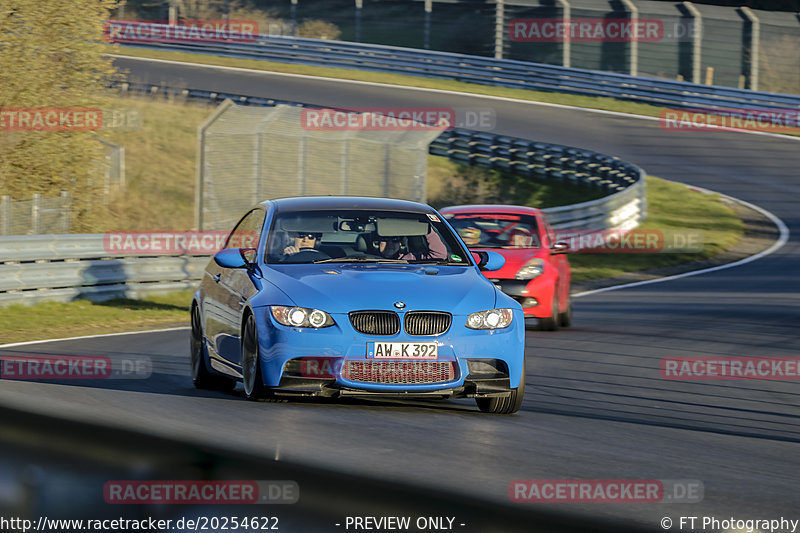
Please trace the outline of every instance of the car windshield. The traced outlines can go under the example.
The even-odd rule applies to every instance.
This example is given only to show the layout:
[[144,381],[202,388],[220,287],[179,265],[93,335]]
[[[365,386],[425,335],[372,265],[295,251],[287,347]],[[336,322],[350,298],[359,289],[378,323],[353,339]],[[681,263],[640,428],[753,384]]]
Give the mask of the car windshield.
[[536,217],[532,215],[496,213],[457,213],[445,215],[449,221],[469,247],[484,248],[540,248],[540,244],[538,227]]
[[272,222],[268,238],[265,261],[270,264],[351,263],[383,263],[469,265],[469,254],[460,244],[445,222],[436,214],[395,211],[342,210],[279,212]]

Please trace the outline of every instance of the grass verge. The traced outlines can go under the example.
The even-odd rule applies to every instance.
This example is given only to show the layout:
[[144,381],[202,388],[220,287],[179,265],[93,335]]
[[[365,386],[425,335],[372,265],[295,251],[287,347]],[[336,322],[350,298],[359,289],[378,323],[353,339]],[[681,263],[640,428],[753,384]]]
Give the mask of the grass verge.
[[709,259],[734,246],[744,234],[743,222],[730,207],[721,202],[718,194],[704,194],[679,183],[647,177],[648,218],[639,228],[645,229],[702,231],[704,247],[700,253],[571,254],[569,258],[574,282],[613,277],[629,272],[640,271]]
[[188,311],[193,291],[181,291],[167,294],[150,296],[142,300],[116,299],[103,302],[93,302],[86,300],[78,300],[66,303],[56,302],[47,302],[28,306],[16,305],[0,308],[0,344],[42,339],[153,329],[188,325]]

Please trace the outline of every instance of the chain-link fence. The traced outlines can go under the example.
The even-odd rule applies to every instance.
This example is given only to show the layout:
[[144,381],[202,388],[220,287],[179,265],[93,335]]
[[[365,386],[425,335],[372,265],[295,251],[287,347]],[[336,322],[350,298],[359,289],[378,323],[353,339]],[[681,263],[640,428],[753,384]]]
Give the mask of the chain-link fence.
[[[290,196],[347,195],[397,198],[426,202],[425,187],[428,146],[445,127],[406,128],[396,131],[367,131],[346,126],[340,129],[317,130],[304,114],[315,110],[285,105],[270,108],[238,106],[229,100],[222,104],[198,130],[198,169],[196,193],[196,225],[199,230],[229,229],[250,205],[264,200]],[[352,113],[348,116],[364,116]]]
[[71,194],[64,190],[59,197],[51,198],[44,198],[39,194],[34,194],[32,200],[12,200],[8,195],[0,196],[0,235],[62,234],[70,232]]

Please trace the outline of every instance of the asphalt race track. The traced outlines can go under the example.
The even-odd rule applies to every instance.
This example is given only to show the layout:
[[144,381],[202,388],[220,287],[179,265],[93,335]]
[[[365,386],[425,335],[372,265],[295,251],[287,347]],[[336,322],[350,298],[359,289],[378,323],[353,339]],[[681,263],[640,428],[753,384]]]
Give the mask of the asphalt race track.
[[660,378],[659,361],[668,356],[800,356],[800,286],[796,270],[800,265],[800,139],[738,133],[661,131],[658,122],[625,116],[486,98],[298,77],[206,68],[119,58],[117,64],[130,70],[129,81],[229,92],[340,107],[434,106],[494,109],[498,133],[590,149],[618,156],[643,167],[648,173],[725,193],[771,211],[790,228],[789,242],[770,255],[741,266],[675,280],[585,296],[575,301],[575,327],[554,333],[529,331],[526,339],[527,391],[522,410],[516,416],[500,417],[479,414],[472,401],[414,403],[349,401],[343,402],[304,401],[279,404],[246,402],[239,391],[229,394],[195,391],[189,378],[188,329],[84,339],[2,348],[0,354],[68,354],[152,357],[155,373],[147,380],[109,380],[95,384],[3,382],[0,404],[197,440],[277,458],[415,483],[507,503],[509,483],[516,479],[686,479],[702,481],[705,494],[702,503],[612,504],[538,504],[562,512],[627,519],[659,530],[662,517],[703,516],[749,519],[798,518],[797,475],[800,470],[800,389],[797,381],[671,381]]

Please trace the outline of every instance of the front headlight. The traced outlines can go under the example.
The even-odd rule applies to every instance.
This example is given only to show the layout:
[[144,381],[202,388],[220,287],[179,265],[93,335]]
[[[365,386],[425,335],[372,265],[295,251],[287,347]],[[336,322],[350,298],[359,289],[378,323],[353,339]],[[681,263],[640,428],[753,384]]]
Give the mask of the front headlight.
[[506,308],[500,309],[493,309],[470,314],[467,319],[466,326],[471,329],[500,329],[508,327],[512,323],[513,317],[513,313],[512,309]]
[[528,280],[536,278],[544,272],[544,261],[540,258],[534,258],[523,266],[516,274],[515,277],[518,280]]
[[331,316],[326,312],[316,309],[298,307],[280,306],[270,306],[270,311],[274,319],[279,323],[285,326],[296,327],[307,327],[320,328],[332,326],[334,322]]

